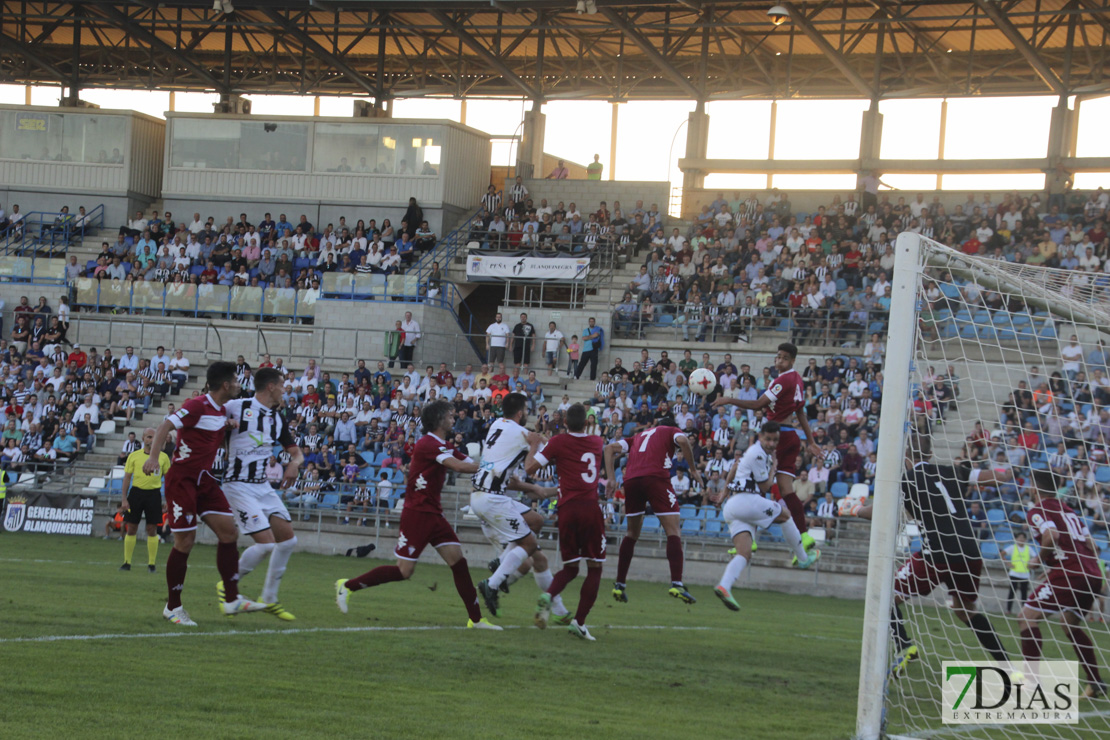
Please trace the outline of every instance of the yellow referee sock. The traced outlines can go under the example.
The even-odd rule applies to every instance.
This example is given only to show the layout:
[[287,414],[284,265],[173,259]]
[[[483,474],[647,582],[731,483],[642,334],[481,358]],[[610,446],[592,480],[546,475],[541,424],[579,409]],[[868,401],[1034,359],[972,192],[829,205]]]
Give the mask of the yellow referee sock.
[[151,536],[148,535],[147,539],[148,561],[148,565],[152,566],[156,564],[159,545],[159,540],[157,535]]
[[132,558],[137,542],[137,535],[124,535],[124,564],[131,564]]

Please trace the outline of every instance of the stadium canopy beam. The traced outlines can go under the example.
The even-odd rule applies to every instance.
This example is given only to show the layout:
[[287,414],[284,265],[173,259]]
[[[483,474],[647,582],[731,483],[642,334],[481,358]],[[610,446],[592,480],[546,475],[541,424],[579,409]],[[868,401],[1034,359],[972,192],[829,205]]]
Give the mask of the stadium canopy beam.
[[1110,34],[1110,20],[1103,14],[1106,9],[1093,0],[1076,0],[1079,6],[1091,11],[1090,17],[1106,32]]
[[0,34],[0,49],[6,48],[23,57],[37,67],[41,69],[55,79],[64,84],[68,84],[72,79],[55,66],[32,50],[29,46],[7,35]]
[[543,101],[542,93],[527,83],[506,64],[501,57],[494,54],[472,35],[459,23],[453,20],[443,11],[431,8],[428,12],[456,36],[465,45],[481,57],[511,83],[522,90],[530,98],[537,101]]
[[169,59],[191,72],[216,90],[226,92],[223,88],[223,84],[207,71],[195,63],[186,56],[164,42],[153,33],[149,32],[138,23],[136,19],[109,5],[90,4],[86,6],[88,11],[99,15],[113,25],[149,45],[151,49],[166,55]]
[[1038,53],[1020,31],[995,4],[992,0],[974,0],[977,7],[994,23],[997,28],[1011,43],[1016,51],[1022,55],[1034,70],[1039,78],[1055,93],[1061,95],[1067,94],[1066,87],[1062,81]]
[[609,19],[612,24],[619,29],[640,49],[651,62],[693,100],[704,100],[703,94],[656,49],[652,43],[637,30],[631,26],[615,11],[609,8],[602,8],[598,11]]
[[854,86],[868,99],[877,97],[877,93],[834,47],[829,43],[804,14],[792,3],[787,2],[782,5],[789,13],[793,21],[801,31],[847,79]]
[[269,8],[262,8],[262,13],[280,27],[287,34],[296,40],[301,46],[304,51],[312,53],[341,73],[377,100],[383,95],[382,81],[376,84],[342,60],[330,52],[318,43],[310,36],[291,24],[279,14]]

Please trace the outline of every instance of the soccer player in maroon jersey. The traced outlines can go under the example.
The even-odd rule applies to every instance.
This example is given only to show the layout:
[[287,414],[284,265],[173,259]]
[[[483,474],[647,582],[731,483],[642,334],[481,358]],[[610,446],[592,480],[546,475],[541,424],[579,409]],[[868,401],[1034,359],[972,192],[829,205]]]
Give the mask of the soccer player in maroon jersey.
[[[177,430],[177,442],[169,471],[165,477],[166,504],[174,540],[166,565],[168,599],[162,615],[172,623],[184,626],[197,626],[182,606],[181,598],[190,552],[194,544],[199,521],[204,521],[217,537],[217,568],[225,587],[225,597],[220,609],[227,616],[264,609],[268,605],[243,599],[238,592],[238,533],[231,508],[211,470],[216,453],[224,444],[227,426],[224,404],[238,396],[240,389],[234,362],[217,361],[207,368],[207,394],[188,399],[176,413],[169,415],[157,429],[152,445],[152,450],[162,450],[171,431]],[[149,476],[158,470],[158,457],[153,454],[142,467]]]
[[793,484],[797,474],[796,465],[801,446],[799,435],[791,425],[793,418],[807,441],[807,449],[816,459],[821,457],[821,448],[813,442],[813,437],[805,411],[804,386],[801,376],[794,368],[798,349],[793,343],[785,342],[779,345],[773,362],[778,375],[762,395],[754,401],[731,398],[718,398],[712,403],[715,409],[729,404],[747,410],[766,409],[766,420],[778,422],[781,428],[776,457],[778,467],[776,479],[780,497],[789,509],[792,518],[802,535],[803,544],[808,550],[817,544],[808,533],[804,505],[793,491]]
[[350,592],[410,578],[422,551],[430,543],[451,569],[455,585],[468,613],[468,628],[499,630],[503,629],[482,617],[477,594],[457,535],[443,514],[440,498],[447,470],[473,475],[480,467],[467,456],[446,444],[455,418],[453,408],[447,401],[436,401],[423,407],[421,421],[426,433],[416,444],[412,455],[397,542],[394,553],[398,564],[380,566],[352,579],[340,579],[335,583],[337,605],[342,613],[347,614]]
[[[694,457],[691,445],[686,435],[676,427],[673,417],[668,416],[659,420],[656,426],[639,433],[632,438],[617,441],[606,445],[603,452],[607,479],[612,487],[616,484],[614,460],[618,454],[628,453],[628,460],[624,475],[625,510],[627,529],[619,549],[617,575],[612,594],[617,601],[627,603],[626,578],[642,526],[647,503],[658,518],[667,536],[666,553],[670,568],[671,586],[668,593],[688,604],[696,603],[696,599],[686,590],[682,582],[683,556],[678,501],[670,482],[670,462],[677,448],[682,451],[686,460],[693,461]],[[694,465],[690,471],[699,486],[704,485],[700,473]]]
[[1029,661],[1041,660],[1041,635],[1038,622],[1046,615],[1060,613],[1064,630],[1071,643],[1089,682],[1083,694],[1088,698],[1106,697],[1107,687],[1100,674],[1093,642],[1083,626],[1084,616],[1103,589],[1103,580],[1097,560],[1097,549],[1085,523],[1073,510],[1056,497],[1057,486],[1052,471],[1034,471],[1033,505],[1027,513],[1027,521],[1033,536],[1040,544],[1039,560],[1047,570],[1047,576],[1033,591],[1019,615],[1019,627],[1023,657]]
[[579,638],[594,642],[584,620],[597,599],[606,549],[605,525],[598,498],[599,463],[603,456],[604,442],[600,436],[583,434],[588,413],[582,404],[574,404],[566,412],[567,433],[556,435],[541,446],[541,440],[533,437],[525,464],[525,473],[531,475],[549,464],[555,465],[558,481],[558,519],[559,543],[563,567],[539,599],[535,619],[536,627],[546,628],[553,599],[579,574],[579,561],[586,559],[587,574],[580,593],[580,601],[569,631]]

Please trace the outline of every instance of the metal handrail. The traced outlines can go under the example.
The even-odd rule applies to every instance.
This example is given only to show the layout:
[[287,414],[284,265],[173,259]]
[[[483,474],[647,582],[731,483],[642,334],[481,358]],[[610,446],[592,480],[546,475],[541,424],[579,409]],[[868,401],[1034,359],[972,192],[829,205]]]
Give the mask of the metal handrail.
[[[49,233],[49,243],[52,255],[67,254],[73,238],[79,234],[94,233],[104,227],[105,210],[103,204],[99,204],[86,214],[82,227],[77,227],[73,224],[80,214],[56,212],[38,211],[27,212],[21,221],[18,240],[16,236],[17,230],[10,228],[0,246],[4,255],[9,255],[16,244],[15,252],[20,253],[27,249],[32,250],[32,256],[37,256],[38,247],[47,243],[44,236]],[[28,233],[32,226],[37,227],[37,233],[28,240]],[[62,219],[61,231],[54,228],[58,218]],[[54,246],[62,246],[61,250],[54,251]]]

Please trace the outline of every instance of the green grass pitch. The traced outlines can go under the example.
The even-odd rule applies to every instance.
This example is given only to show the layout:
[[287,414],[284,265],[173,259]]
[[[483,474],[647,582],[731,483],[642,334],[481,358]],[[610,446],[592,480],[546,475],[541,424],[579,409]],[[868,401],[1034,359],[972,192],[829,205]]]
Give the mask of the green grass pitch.
[[[537,631],[531,620],[537,590],[531,578],[520,580],[502,600],[504,633],[462,630],[466,618],[446,566],[420,564],[412,580],[352,594],[349,615],[341,615],[334,605],[334,579],[353,576],[383,561],[295,554],[282,584],[282,603],[298,617],[291,624],[261,613],[228,620],[216,613],[214,548],[198,546],[192,555],[184,601],[199,627],[188,631],[163,621],[165,544],[160,549],[158,574],[147,574],[141,542],[132,573],[117,572],[123,545],[99,539],[0,534],[0,655],[5,693],[0,712],[0,738],[144,738],[165,734],[195,738],[719,738],[848,739],[854,730],[862,602],[736,589],[742,612],[725,611],[707,587],[692,587],[700,602],[689,607],[668,596],[664,585],[632,582],[627,605],[612,601],[608,575],[589,622],[597,643],[580,642],[559,628]],[[950,615],[922,610],[933,641],[949,635],[963,643],[962,653],[978,655],[971,632],[953,627]],[[245,578],[244,592],[257,597],[264,575],[261,570]],[[581,577],[563,595],[572,611]],[[928,656],[913,671],[938,670]],[[924,681],[913,681],[915,690],[929,691]],[[476,582],[486,572],[473,568]]]

